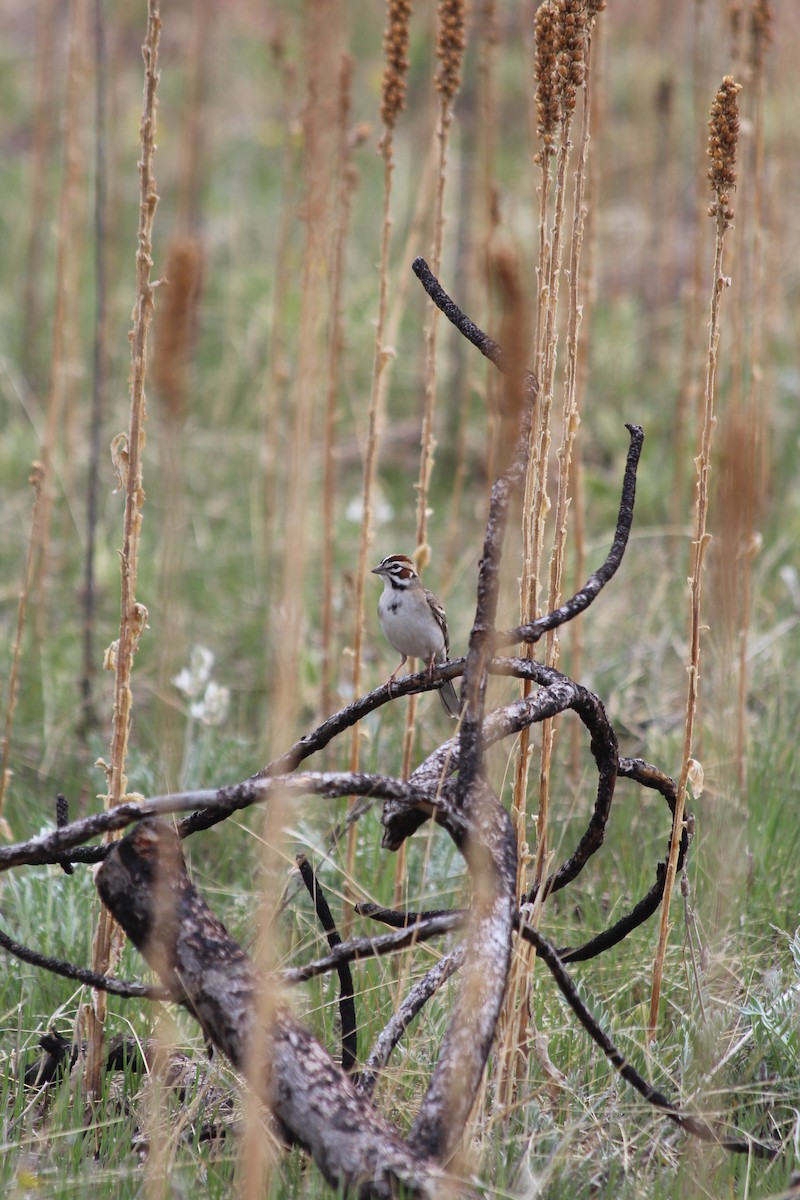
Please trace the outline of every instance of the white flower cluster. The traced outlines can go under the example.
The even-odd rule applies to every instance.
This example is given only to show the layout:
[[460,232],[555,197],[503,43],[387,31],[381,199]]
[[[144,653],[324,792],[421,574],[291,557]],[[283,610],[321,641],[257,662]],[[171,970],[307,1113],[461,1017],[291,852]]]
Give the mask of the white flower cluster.
[[184,668],[172,680],[175,687],[184,694],[190,702],[189,710],[191,717],[208,726],[221,726],[228,715],[230,695],[229,689],[216,683],[210,676],[215,661],[213,652],[205,646],[197,645],[191,649],[189,666]]

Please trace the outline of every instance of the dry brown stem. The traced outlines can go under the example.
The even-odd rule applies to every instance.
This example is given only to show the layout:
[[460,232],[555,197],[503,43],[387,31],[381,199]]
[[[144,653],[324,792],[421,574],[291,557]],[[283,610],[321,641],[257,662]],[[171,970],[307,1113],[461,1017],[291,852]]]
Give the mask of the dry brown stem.
[[692,755],[700,675],[701,604],[704,560],[710,536],[707,531],[712,437],[716,422],[715,407],[722,293],[731,281],[722,274],[724,236],[732,221],[731,193],[736,179],[734,170],[738,137],[738,93],[741,87],[726,75],[712,105],[708,151],[711,162],[708,174],[713,199],[708,211],[715,220],[716,232],[704,398],[704,411],[699,454],[695,464],[697,473],[694,535],[691,548],[690,597],[690,657],[687,670],[689,679],[684,728],[683,760],[678,786],[653,975],[649,1020],[651,1036],[656,1030],[666,947],[669,931],[669,906],[675,879]]
[[[441,261],[444,229],[444,199],[447,177],[447,160],[453,101],[460,85],[462,64],[466,41],[464,30],[465,12],[464,0],[440,0],[436,51],[439,61],[435,82],[439,103],[435,136],[438,147],[438,157],[433,218],[433,242],[431,256],[433,273],[438,274]],[[416,547],[414,556],[418,572],[422,574],[431,557],[428,542],[429,491],[434,459],[434,418],[436,399],[436,362],[439,309],[431,305],[425,332],[425,382],[422,418],[421,443],[416,509]],[[402,767],[404,778],[410,773],[416,726],[416,702],[413,698],[408,705],[403,741]],[[401,886],[400,870],[405,867],[401,859],[398,863],[396,890]]]
[[323,527],[326,533],[322,540],[321,558],[322,572],[322,654],[320,696],[321,711],[326,714],[332,707],[334,646],[334,539],[329,533],[335,529],[335,505],[336,475],[334,453],[339,404],[340,366],[344,340],[343,290],[347,239],[349,232],[353,195],[359,178],[352,161],[354,142],[349,128],[353,66],[353,59],[345,53],[342,57],[339,87],[339,134],[337,154],[337,171],[330,288],[330,322],[323,445]]
[[[267,350],[267,369],[263,392],[264,482],[264,532],[260,549],[262,577],[266,594],[270,575],[265,566],[278,558],[282,542],[281,520],[282,506],[281,497],[287,483],[281,445],[286,421],[286,398],[288,373],[285,359],[286,355],[288,299],[292,282],[291,263],[291,234],[297,209],[297,164],[300,142],[296,134],[296,115],[295,110],[297,83],[295,65],[285,61],[283,42],[276,38],[273,48],[281,78],[281,93],[283,100],[282,125],[284,132],[281,167],[281,200],[275,254],[273,295],[270,310],[270,332]],[[268,645],[271,629],[268,604],[265,608],[265,641]]]
[[50,366],[43,437],[39,456],[42,469],[42,494],[34,536],[35,547],[33,589],[37,635],[41,636],[44,630],[47,599],[51,530],[55,500],[55,469],[56,447],[75,370],[75,348],[78,344],[77,331],[78,306],[75,301],[82,257],[83,206],[79,193],[85,181],[86,153],[84,130],[86,126],[84,108],[87,90],[88,0],[77,0],[70,8],[70,34],[64,121],[64,169],[59,200],[57,234],[56,273]]
[[31,521],[31,530],[22,583],[19,591],[16,629],[11,652],[11,664],[9,672],[5,723],[0,764],[0,836],[11,838],[10,826],[4,814],[6,793],[11,774],[8,767],[19,683],[19,664],[28,602],[33,576],[35,557],[35,546],[34,535],[37,525],[37,513],[42,493],[42,469],[40,464],[35,462],[32,466],[29,481],[33,488],[33,501]]
[[[394,164],[393,149],[393,130],[404,103],[410,29],[411,4],[406,0],[389,0],[387,7],[387,25],[384,36],[386,63],[383,80],[382,111],[385,129],[379,146],[384,165],[381,244],[378,289],[378,311],[376,320],[363,483],[358,562],[355,584],[355,605],[353,636],[353,689],[357,695],[361,685],[367,557],[372,541],[373,496],[379,455],[382,420],[388,382],[388,370],[394,354],[386,344],[389,274],[393,223],[391,209]],[[348,878],[353,876],[355,864],[356,838],[355,823],[349,826],[346,858]],[[360,732],[357,726],[353,729],[350,750],[350,770],[357,771],[359,762]]]
[[[121,581],[119,638],[108,651],[108,662],[115,675],[110,763],[105,766],[108,789],[104,802],[109,809],[124,801],[127,789],[126,760],[132,708],[131,682],[134,656],[147,621],[147,610],[136,598],[138,555],[144,499],[142,460],[145,442],[145,380],[149,331],[154,305],[154,286],[151,281],[153,221],[158,198],[153,170],[156,141],[156,93],[158,81],[158,50],[161,26],[159,0],[149,0],[146,38],[143,47],[145,67],[143,109],[140,128],[139,209],[136,261],[136,294],[131,342],[131,401],[128,434],[117,456],[125,486],[125,505],[120,569]],[[94,1095],[99,1092],[105,1010],[105,994],[95,992],[91,1011],[87,1013],[87,1090]],[[101,913],[95,931],[92,955],[93,969],[105,973],[111,961],[114,924],[107,913]]]
[[[568,280],[568,314],[561,440],[558,452],[558,475],[553,546],[549,569],[548,610],[558,609],[562,599],[568,511],[571,502],[569,488],[573,468],[572,456],[580,420],[577,395],[578,375],[579,331],[582,318],[582,255],[585,225],[585,205],[587,162],[590,136],[590,99],[591,25],[588,25],[574,53],[582,55],[576,65],[582,88],[582,115],[581,136],[575,175],[573,199],[573,219],[569,255]],[[537,847],[534,875],[538,882],[542,879],[548,850],[547,825],[549,802],[549,780],[552,758],[554,726],[549,722],[543,726]],[[560,654],[558,635],[554,629],[547,635],[545,661],[547,666],[558,666]]]
[[48,0],[38,5],[36,35],[36,97],[31,154],[29,215],[26,273],[23,296],[23,317],[21,349],[21,361],[30,377],[38,378],[41,367],[39,351],[43,324],[41,288],[43,280],[42,261],[46,233],[47,167],[55,134],[57,73],[53,70],[58,0]]
[[[158,681],[162,694],[166,694],[171,680],[186,659],[186,608],[178,602],[179,586],[183,573],[187,540],[187,492],[185,476],[185,430],[191,391],[191,368],[203,272],[203,248],[199,237],[187,235],[173,238],[167,250],[164,283],[154,321],[151,377],[157,400],[158,428],[158,472],[162,491],[157,595],[156,599],[159,617]],[[174,705],[164,704],[162,714],[162,768],[170,786],[174,786],[181,752],[181,739],[176,728],[181,715]]]

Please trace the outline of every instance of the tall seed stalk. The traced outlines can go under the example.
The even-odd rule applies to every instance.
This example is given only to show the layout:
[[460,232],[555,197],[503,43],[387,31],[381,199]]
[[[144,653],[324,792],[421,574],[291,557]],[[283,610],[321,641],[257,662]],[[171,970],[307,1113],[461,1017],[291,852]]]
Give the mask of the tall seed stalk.
[[29,221],[26,257],[26,271],[22,302],[23,312],[20,360],[29,379],[36,384],[42,367],[40,349],[42,333],[45,323],[42,318],[42,261],[47,229],[47,182],[48,166],[56,131],[58,73],[54,69],[56,35],[58,26],[57,15],[60,0],[39,0],[36,25],[36,90],[30,161]]
[[[691,251],[691,277],[682,305],[683,336],[680,371],[675,407],[672,440],[674,452],[670,523],[677,528],[683,528],[688,492],[688,466],[693,438],[693,421],[702,403],[701,389],[698,384],[702,371],[699,342],[695,335],[702,322],[704,288],[706,225],[702,218],[706,208],[706,198],[702,183],[701,165],[705,158],[706,138],[703,117],[707,104],[706,89],[709,71],[708,60],[709,33],[705,26],[708,10],[705,0],[694,0],[692,21],[691,84],[693,147],[693,159],[696,164],[696,172],[693,177],[693,199],[697,214],[690,227]],[[676,538],[675,549],[680,550],[680,542]]]
[[[372,541],[373,501],[389,367],[394,354],[386,344],[389,274],[393,223],[391,213],[394,164],[394,131],[397,120],[405,105],[412,0],[387,0],[387,22],[384,34],[385,63],[383,76],[381,112],[383,131],[379,147],[383,162],[383,195],[381,243],[378,288],[378,311],[376,320],[371,385],[367,419],[368,425],[363,480],[358,562],[356,574],[353,637],[353,694],[358,695],[361,689],[367,557]],[[348,879],[355,873],[356,827],[354,822],[349,825],[346,855]],[[361,732],[357,724],[352,733],[349,765],[352,772],[358,769]]]
[[[757,524],[763,503],[766,479],[766,431],[770,424],[766,407],[767,390],[762,385],[764,363],[762,359],[765,315],[764,276],[765,242],[767,227],[765,216],[765,129],[766,53],[772,39],[772,8],[770,0],[755,0],[751,11],[749,56],[752,136],[749,142],[750,156],[746,171],[752,203],[749,223],[752,294],[754,299],[748,332],[744,387],[743,422],[746,438],[743,468],[752,477],[752,487],[745,493],[751,501],[743,509],[735,561],[738,569],[739,621],[737,656],[738,668],[735,752],[738,783],[742,793],[746,786],[748,659],[748,639],[751,616],[753,563],[759,544]],[[745,305],[744,289],[740,289],[740,304]]]
[[96,670],[94,636],[95,602],[95,554],[97,529],[101,427],[105,394],[106,356],[107,239],[106,226],[107,186],[106,103],[107,77],[107,54],[103,0],[94,0],[95,109],[94,114],[95,176],[94,183],[94,274],[95,300],[90,420],[88,441],[86,539],[82,603],[83,609],[83,659],[80,685],[82,701],[81,731],[85,733],[97,720],[93,695],[93,681]]
[[[549,569],[548,611],[560,606],[562,595],[573,452],[580,421],[577,393],[578,375],[579,332],[582,316],[582,255],[585,226],[585,203],[587,160],[590,136],[590,77],[592,26],[596,16],[604,7],[604,0],[590,0],[585,9],[586,23],[569,55],[573,88],[582,88],[582,122],[580,144],[574,182],[572,227],[569,254],[568,281],[568,312],[561,440],[557,455],[559,464],[553,546]],[[549,720],[543,725],[537,846],[534,874],[538,883],[543,877],[548,850],[547,821],[549,806],[549,779],[553,748],[554,726]],[[557,667],[560,654],[558,633],[554,630],[547,633],[545,661],[548,666]],[[561,101],[564,109],[575,106],[571,87]]]
[[[479,38],[477,64],[477,179],[475,211],[477,218],[477,244],[468,257],[464,294],[484,298],[485,311],[491,311],[492,244],[499,224],[499,211],[495,162],[498,124],[497,73],[497,48],[499,40],[497,0],[483,0],[474,24]],[[457,415],[452,489],[450,495],[450,509],[442,573],[447,591],[464,549],[462,501],[468,473],[469,423],[471,380],[465,370],[461,383],[460,409]],[[487,396],[487,477],[490,485],[494,478],[491,462],[496,372],[489,367],[484,379]],[[465,173],[464,177],[467,188],[473,182]],[[481,301],[476,298],[475,307],[480,307]]]
[[675,879],[689,777],[693,764],[692,754],[700,675],[701,604],[704,560],[710,536],[707,532],[712,439],[716,419],[715,408],[722,294],[730,282],[722,273],[724,237],[732,222],[731,192],[735,187],[735,164],[739,129],[738,96],[740,87],[731,76],[725,76],[712,104],[709,124],[708,155],[711,160],[708,176],[713,199],[708,211],[715,221],[715,246],[700,452],[696,460],[696,494],[694,535],[691,548],[690,597],[690,658],[687,670],[689,679],[684,728],[683,762],[679,778],[662,903],[658,942],[654,964],[648,1029],[653,1036],[656,1029],[669,925],[669,907]]
[[5,723],[0,761],[0,836],[12,839],[11,829],[5,815],[5,798],[11,775],[9,765],[14,719],[19,687],[19,670],[22,642],[26,619],[28,599],[33,579],[36,546],[34,536],[37,525],[38,510],[42,493],[42,465],[35,461],[32,465],[29,481],[33,489],[33,500],[31,520],[31,529],[22,582],[18,598],[17,621],[14,639],[11,650],[11,661],[9,673]]
[[[549,571],[548,608],[557,608],[562,589],[573,448],[579,422],[577,391],[580,310],[579,295],[590,112],[588,82],[592,21],[604,5],[566,0],[537,11],[535,50],[537,77],[536,108],[542,170],[538,274],[540,282],[536,324],[536,359],[541,385],[534,448],[527,475],[523,527],[523,575],[521,583],[521,610],[524,620],[531,620],[537,613],[545,519],[550,506],[547,490],[550,421],[554,394],[558,333],[557,316],[566,206],[566,173],[572,147],[571,132],[579,88],[583,95],[582,131],[573,192],[573,219],[569,256],[569,288],[565,375],[554,540]],[[512,1104],[514,1089],[525,1071],[524,1035],[527,1019],[530,955],[526,950],[516,962],[509,995],[517,997],[516,1019],[509,1020],[507,1028],[507,1065],[499,1096],[504,1106]],[[548,856],[547,822],[554,729],[551,721],[542,724],[536,852],[534,870],[536,881],[543,879]],[[526,888],[527,789],[530,751],[528,730],[521,734],[516,766],[512,813],[521,850],[518,861],[518,887],[521,894]],[[550,185],[549,165],[556,129],[558,140],[552,237],[547,238],[545,205]],[[560,643],[553,631],[546,642],[546,664],[557,665]],[[530,694],[530,684],[525,682],[523,694]],[[533,647],[526,647],[526,655],[533,657]]]
[[[198,237],[180,234],[172,239],[166,251],[163,289],[154,323],[152,381],[157,401],[159,421],[158,468],[161,487],[161,519],[158,551],[157,600],[159,624],[158,686],[163,695],[186,655],[186,611],[179,598],[187,541],[187,505],[184,442],[190,395],[192,351],[196,328],[203,267],[202,244]],[[176,785],[181,752],[177,723],[182,717],[175,705],[164,704],[161,722],[162,751],[159,765],[167,791]]]
[[[322,714],[327,715],[333,707],[334,617],[334,545],[336,473],[334,455],[339,403],[340,367],[344,338],[343,291],[347,239],[349,234],[353,195],[358,178],[352,159],[354,139],[349,128],[353,59],[343,54],[339,90],[339,129],[335,210],[332,253],[331,290],[331,330],[328,351],[329,358],[327,376],[323,446],[323,528],[326,532],[321,551],[322,579],[322,612],[321,616],[322,652],[320,703]],[[357,130],[355,138],[362,136]]]
[[[286,59],[285,39],[281,33],[275,33],[271,45],[275,65],[280,73],[284,137],[281,162],[280,213],[275,241],[275,266],[267,351],[267,366],[263,397],[264,476],[263,485],[264,516],[261,543],[258,547],[264,595],[268,598],[274,594],[269,587],[273,562],[278,561],[283,543],[280,518],[283,508],[281,499],[286,483],[282,449],[287,421],[286,402],[288,372],[285,362],[290,293],[292,282],[292,233],[297,207],[297,164],[300,142],[297,136],[295,107],[297,87],[297,72],[294,64]],[[269,645],[272,637],[270,605],[265,604],[265,643]]]
[[[520,620],[529,621],[537,615],[544,528],[549,502],[547,495],[547,466],[557,344],[557,313],[566,193],[566,171],[569,154],[572,109],[564,108],[562,67],[568,80],[566,15],[574,0],[548,0],[536,11],[535,40],[536,105],[539,146],[536,158],[541,168],[536,312],[534,332],[534,360],[540,386],[531,434],[530,454],[525,479],[522,521],[522,569],[520,581]],[[515,773],[512,814],[520,848],[527,840],[527,789],[530,758],[530,733],[525,729],[520,738]],[[526,854],[519,854],[519,892],[526,890]],[[556,176],[551,230],[548,234],[552,180],[552,159],[556,157]],[[537,829],[537,854],[546,830],[541,827]],[[523,685],[523,696],[531,692],[528,680]],[[533,647],[526,647],[524,653],[532,658]]]
[[283,501],[280,507],[284,536],[279,603],[268,606],[269,640],[273,650],[275,686],[271,697],[270,740],[275,745],[282,745],[294,736],[300,704],[301,653],[304,644],[305,578],[308,559],[311,497],[319,493],[315,487],[314,447],[321,445],[324,414],[316,398],[325,395],[327,383],[331,282],[333,266],[334,199],[339,133],[339,85],[341,70],[341,7],[338,0],[323,0],[306,18],[306,52],[307,94],[303,120],[303,218],[305,229],[298,342],[300,349],[297,374],[294,381],[291,438],[287,451]]
[[64,160],[58,212],[55,293],[50,368],[40,460],[42,465],[42,494],[34,536],[35,554],[33,593],[35,600],[35,620],[37,635],[42,640],[47,600],[51,530],[55,500],[56,443],[62,426],[77,340],[78,306],[75,301],[80,273],[84,206],[81,202],[80,191],[86,176],[85,128],[86,124],[84,109],[87,90],[88,0],[73,0],[70,10],[70,34],[64,126]]
[[[430,264],[434,275],[440,274],[444,227],[444,200],[447,177],[449,139],[453,116],[453,103],[460,86],[466,42],[465,24],[466,12],[465,0],[439,0],[436,52],[439,63],[434,82],[439,101],[435,137],[438,147],[438,159],[434,200],[433,235]],[[425,333],[425,380],[419,473],[417,485],[415,562],[420,575],[431,558],[428,542],[429,492],[434,459],[435,442],[433,429],[436,398],[436,357],[438,338],[439,308],[431,303]],[[416,724],[417,696],[410,696],[408,704],[402,751],[402,777],[407,778],[411,770]],[[395,901],[399,903],[405,876],[405,849],[397,857],[395,881]]]
[[[336,176],[340,155],[343,5],[337,0],[320,0],[304,14],[305,96],[303,119],[303,202],[304,241],[298,343],[300,351],[292,394],[293,410],[280,515],[283,527],[282,570],[277,601],[265,605],[268,635],[272,650],[274,682],[269,695],[269,749],[289,743],[295,735],[301,706],[307,574],[311,522],[309,516],[320,493],[315,484],[315,455],[323,439],[324,408],[317,399],[326,395],[330,365],[330,323],[334,273]],[[260,835],[261,855],[257,923],[260,931],[253,956],[260,979],[254,1028],[263,1029],[271,1025],[279,999],[274,977],[278,948],[274,897],[280,894],[279,876],[288,858],[284,846],[286,826],[291,823],[292,803],[284,793],[265,809]],[[267,1191],[276,1154],[264,1134],[263,1108],[269,1071],[256,1054],[249,1075],[236,1192],[244,1200],[255,1200]]]
[[[158,198],[153,170],[156,141],[156,94],[158,82],[158,50],[161,27],[160,0],[148,0],[147,31],[143,51],[145,65],[143,110],[140,127],[139,204],[136,263],[136,293],[131,341],[131,405],[127,437],[117,438],[117,461],[125,486],[125,504],[120,568],[121,584],[119,637],[107,653],[106,665],[115,673],[110,764],[104,764],[108,789],[104,802],[107,809],[122,803],[127,793],[126,761],[133,698],[131,685],[134,656],[147,621],[147,610],[136,598],[138,559],[144,500],[142,459],[145,443],[144,423],[146,418],[145,387],[149,330],[154,309],[154,285],[151,281],[153,224]],[[88,1094],[98,1095],[103,1060],[102,1047],[106,1008],[106,992],[94,992],[92,1003],[86,1010],[87,1056],[85,1077]],[[121,941],[113,931],[120,932],[105,908],[101,910],[95,931],[92,952],[92,970],[106,974]]]

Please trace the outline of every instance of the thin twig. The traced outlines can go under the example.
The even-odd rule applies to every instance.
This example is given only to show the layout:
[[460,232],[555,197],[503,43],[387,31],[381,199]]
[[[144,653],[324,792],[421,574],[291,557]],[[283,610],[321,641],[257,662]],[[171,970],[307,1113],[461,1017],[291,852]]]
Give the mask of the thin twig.
[[622,1053],[604,1031],[584,1003],[575,984],[565,969],[556,949],[537,931],[527,924],[520,928],[521,935],[535,946],[538,955],[550,970],[562,994],[580,1022],[622,1077],[649,1103],[660,1109],[679,1126],[699,1139],[735,1153],[751,1154],[758,1158],[772,1160],[781,1153],[781,1147],[773,1143],[765,1143],[750,1137],[730,1137],[700,1118],[685,1113],[665,1095],[646,1081],[625,1059]]
[[[343,962],[336,967],[340,983],[339,1006],[341,1023],[342,1051],[341,1067],[346,1073],[352,1070],[357,1060],[357,1027],[352,974],[349,967],[349,962]],[[336,928],[331,912],[313,869],[305,855],[299,854],[295,859],[303,881],[314,903],[317,916],[321,923],[332,951],[342,945],[342,940]]]

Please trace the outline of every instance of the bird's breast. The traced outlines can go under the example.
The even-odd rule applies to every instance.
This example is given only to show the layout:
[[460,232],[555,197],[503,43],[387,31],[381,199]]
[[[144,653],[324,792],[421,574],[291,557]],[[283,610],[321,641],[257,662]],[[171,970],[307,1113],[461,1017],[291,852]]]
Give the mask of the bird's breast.
[[383,593],[379,601],[378,610],[382,628],[387,640],[399,653],[411,657],[430,658],[431,654],[439,656],[444,650],[444,635],[427,604],[405,603],[406,598],[394,596],[390,593]]

